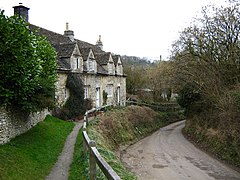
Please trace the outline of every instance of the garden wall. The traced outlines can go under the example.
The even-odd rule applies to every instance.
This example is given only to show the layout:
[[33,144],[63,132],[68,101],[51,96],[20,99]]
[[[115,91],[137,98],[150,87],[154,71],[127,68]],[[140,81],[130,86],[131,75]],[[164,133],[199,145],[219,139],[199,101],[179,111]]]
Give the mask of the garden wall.
[[8,142],[13,138],[19,135],[24,133],[30,129],[34,126],[39,122],[45,119],[46,115],[49,114],[49,111],[47,110],[35,113],[31,113],[30,115],[23,114],[22,112],[14,112],[14,113],[7,111],[5,107],[0,106],[0,144],[3,144]]

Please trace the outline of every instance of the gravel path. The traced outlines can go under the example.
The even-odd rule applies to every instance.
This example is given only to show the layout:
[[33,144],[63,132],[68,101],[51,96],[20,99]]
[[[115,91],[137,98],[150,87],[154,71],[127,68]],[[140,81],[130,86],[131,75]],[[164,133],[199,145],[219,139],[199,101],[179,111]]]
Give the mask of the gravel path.
[[72,131],[68,136],[65,143],[64,147],[59,157],[58,156],[58,160],[54,166],[51,172],[46,178],[46,180],[67,180],[68,178],[68,174],[69,168],[71,164],[73,156],[74,149],[76,140],[79,130],[82,126],[82,124],[84,123],[80,122],[76,124]]
[[185,121],[181,121],[162,128],[158,131],[147,137],[141,140],[135,144],[128,147],[122,155],[121,159],[129,169],[133,172],[137,174],[139,180],[215,180],[213,179],[222,180],[240,180],[240,173],[232,169],[221,163],[195,147],[195,146],[185,139],[181,132],[181,131],[185,124]]

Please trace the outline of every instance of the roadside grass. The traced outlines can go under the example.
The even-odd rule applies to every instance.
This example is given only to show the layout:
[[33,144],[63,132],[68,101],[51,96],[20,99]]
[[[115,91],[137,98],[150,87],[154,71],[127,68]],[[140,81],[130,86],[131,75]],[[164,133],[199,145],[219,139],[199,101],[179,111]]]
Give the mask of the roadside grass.
[[[109,164],[120,177],[124,180],[133,180],[137,179],[136,175],[135,175],[125,168],[121,162],[120,157],[118,150],[119,146],[129,144],[138,140],[139,139],[144,137],[156,130],[166,125],[184,118],[183,112],[156,112],[147,107],[131,106],[115,109],[110,109],[106,112],[97,116],[95,119],[90,122],[87,130],[90,138],[96,142],[96,146],[98,150],[101,155]],[[77,142],[75,146],[75,150],[72,164],[70,168],[70,173],[69,180],[76,180],[89,179],[89,154],[84,154],[82,148],[83,139],[82,138],[82,129],[78,135]],[[98,180],[106,179],[103,174],[98,168],[97,175]]]
[[58,156],[61,152],[65,142],[67,136],[72,130],[75,123],[63,121],[49,115],[44,120],[27,132],[19,136],[12,140],[8,143],[0,146],[0,179],[7,180],[13,179],[20,180],[44,179],[50,173],[51,169],[57,160]]
[[183,130],[185,137],[194,143],[199,147],[205,151],[209,153],[215,157],[229,164],[237,167],[240,168],[240,142],[237,143],[232,140],[233,139],[221,138],[224,135],[219,133],[222,133],[218,131],[216,135],[208,135],[210,134],[206,132],[209,130],[200,131],[199,129],[189,126],[188,125],[188,120],[185,127]]

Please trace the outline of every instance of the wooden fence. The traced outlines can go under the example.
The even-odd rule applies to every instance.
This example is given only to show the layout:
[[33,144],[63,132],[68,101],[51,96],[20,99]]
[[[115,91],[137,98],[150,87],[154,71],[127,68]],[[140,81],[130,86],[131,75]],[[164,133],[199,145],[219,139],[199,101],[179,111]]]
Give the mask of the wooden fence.
[[109,106],[104,106],[100,108],[94,108],[86,112],[84,116],[83,133],[82,131],[83,139],[83,150],[85,153],[88,149],[89,153],[90,169],[90,180],[95,180],[96,178],[96,163],[98,166],[107,178],[107,179],[112,180],[119,180],[121,179],[118,175],[112,168],[101,156],[96,147],[95,141],[91,140],[90,139],[87,133],[87,128],[89,116],[89,114],[93,113],[96,117],[97,111],[102,110],[108,107]]
[[145,106],[151,108],[156,111],[171,111],[173,112],[178,111],[182,109],[177,103],[173,103],[157,104],[149,104],[140,102],[132,101],[126,101],[126,105],[132,105]]
[[[104,106],[100,108],[94,108],[86,112],[84,116],[83,131],[82,133],[83,137],[83,150],[84,152],[89,151],[90,172],[90,180],[95,180],[96,178],[96,165],[98,165],[98,166],[107,178],[107,179],[112,180],[119,180],[121,179],[118,175],[112,168],[101,156],[96,147],[96,145],[95,141],[90,139],[87,133],[87,127],[89,118],[89,114],[96,116],[98,111],[100,110],[104,110],[110,106]],[[131,101],[126,101],[126,105],[130,105],[132,104],[142,106],[146,106],[159,111],[168,111],[166,110],[176,111],[181,109],[179,105],[175,104],[159,105],[153,105]]]

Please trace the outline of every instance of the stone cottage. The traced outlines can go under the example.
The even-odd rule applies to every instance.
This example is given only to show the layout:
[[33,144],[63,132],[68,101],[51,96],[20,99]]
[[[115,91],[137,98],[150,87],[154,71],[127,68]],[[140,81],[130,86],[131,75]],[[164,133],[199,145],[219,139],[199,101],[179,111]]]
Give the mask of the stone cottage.
[[[125,105],[126,95],[126,77],[123,73],[123,66],[121,58],[119,55],[113,55],[112,53],[103,51],[103,44],[101,40],[101,35],[98,39],[96,45],[91,44],[74,38],[74,32],[71,30],[69,30],[68,23],[66,23],[66,29],[63,35],[51,31],[34,25],[30,23],[30,29],[36,31],[40,35],[45,35],[55,49],[58,55],[58,62],[59,66],[58,71],[58,80],[56,84],[56,99],[59,106],[62,106],[66,101],[70,95],[66,85],[67,76],[69,72],[78,73],[81,75],[84,86],[84,97],[92,99],[94,107],[99,107],[103,105],[103,96],[104,90],[107,94],[107,104],[118,105]],[[15,6],[14,9],[15,14],[25,17],[26,20],[28,20],[28,8],[20,4],[19,6]]]
[[[105,91],[107,94],[107,104],[118,105],[125,105],[126,93],[126,78],[123,73],[123,67],[121,57],[108,52],[103,52],[103,46],[100,35],[96,45],[91,44],[74,38],[74,32],[69,29],[67,24],[63,35],[45,29],[31,24],[28,25],[32,31],[37,31],[38,34],[46,36],[49,41],[55,49],[58,55],[58,80],[56,83],[56,91],[55,96],[58,106],[62,106],[66,102],[70,95],[69,91],[66,87],[66,83],[69,72],[80,74],[84,85],[84,97],[92,99],[94,107],[99,107],[103,105],[103,95]],[[16,136],[21,134],[27,131],[37,124],[38,122],[43,120],[47,114],[49,114],[48,110],[35,113],[31,113],[28,117],[22,114],[14,115],[7,111],[5,107],[0,107],[0,144],[3,144],[9,141]],[[30,9],[20,4],[14,7],[14,14],[23,17],[28,22],[28,11]]]

